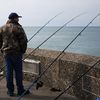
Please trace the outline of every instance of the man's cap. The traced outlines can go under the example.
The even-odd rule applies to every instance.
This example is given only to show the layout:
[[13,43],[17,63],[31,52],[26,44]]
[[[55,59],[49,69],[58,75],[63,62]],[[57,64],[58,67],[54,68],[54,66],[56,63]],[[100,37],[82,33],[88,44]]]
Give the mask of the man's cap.
[[20,16],[16,13],[11,13],[8,18],[11,19],[17,18],[21,18],[23,16]]

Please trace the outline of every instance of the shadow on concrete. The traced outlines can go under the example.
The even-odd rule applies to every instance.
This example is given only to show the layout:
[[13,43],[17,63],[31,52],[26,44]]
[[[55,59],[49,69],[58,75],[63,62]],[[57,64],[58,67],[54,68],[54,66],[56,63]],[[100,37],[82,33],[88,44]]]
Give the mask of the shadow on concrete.
[[0,100],[12,100],[12,99],[5,97],[0,97]]
[[[28,95],[24,97],[23,96],[23,100],[26,100],[24,99],[29,100],[54,100],[56,98],[53,96],[46,96],[34,95],[30,95],[32,94]],[[66,97],[68,96],[64,97],[61,97],[57,100],[76,100],[78,99],[71,97]]]

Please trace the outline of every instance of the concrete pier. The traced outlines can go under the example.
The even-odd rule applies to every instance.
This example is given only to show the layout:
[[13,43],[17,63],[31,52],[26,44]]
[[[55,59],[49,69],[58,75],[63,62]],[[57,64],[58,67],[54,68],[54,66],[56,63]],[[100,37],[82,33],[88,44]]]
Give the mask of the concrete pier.
[[[25,96],[20,99],[23,100],[54,100],[54,98],[61,92],[51,92],[48,87],[43,86],[43,87],[37,90],[36,90],[35,86],[31,88],[30,91],[31,93],[30,94]],[[6,83],[5,78],[1,81],[0,82],[0,100],[17,100],[18,98],[16,93],[18,92],[15,90],[15,96],[11,97],[7,95]],[[60,100],[79,100],[75,97],[67,94],[65,94],[60,98],[58,99]],[[24,81],[24,85],[26,89],[31,83],[28,81]]]
[[[91,56],[87,55],[78,54],[66,52],[67,53],[63,53],[59,59],[51,66],[45,74],[45,75],[42,76],[40,80],[43,81],[45,87],[49,90],[53,88],[62,90],[62,91],[72,84],[73,84],[74,80],[75,81],[90,68],[93,64],[97,62],[100,57]],[[99,63],[85,75],[76,83],[67,91],[66,90],[66,94],[68,94],[77,98],[80,100],[96,100],[97,97],[100,97],[100,63]],[[32,59],[40,61],[40,72],[42,73],[48,66],[61,52],[48,50],[39,49],[34,52],[34,53],[29,55],[30,51],[31,53],[33,49],[28,48],[26,53],[24,57],[27,57],[25,56],[30,55],[26,58],[33,60]],[[30,69],[32,73],[32,71],[29,67],[28,72],[24,73],[24,79],[27,81],[32,82],[34,79],[35,75],[29,72]],[[2,57],[1,55],[0,62],[2,62]],[[49,93],[48,93],[49,95],[51,94]],[[63,100],[62,98],[61,100]],[[70,100],[69,98],[68,100]]]

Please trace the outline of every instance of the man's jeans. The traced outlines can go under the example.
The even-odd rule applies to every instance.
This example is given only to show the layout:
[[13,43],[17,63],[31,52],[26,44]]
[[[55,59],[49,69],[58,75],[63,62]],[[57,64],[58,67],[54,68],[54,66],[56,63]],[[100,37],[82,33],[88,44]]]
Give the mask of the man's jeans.
[[6,69],[6,73],[7,87],[9,92],[14,92],[14,88],[13,77],[13,69],[15,71],[15,75],[16,83],[18,91],[23,90],[23,85],[22,81],[23,79],[22,64],[22,54],[20,53],[16,54],[9,54],[5,56]]

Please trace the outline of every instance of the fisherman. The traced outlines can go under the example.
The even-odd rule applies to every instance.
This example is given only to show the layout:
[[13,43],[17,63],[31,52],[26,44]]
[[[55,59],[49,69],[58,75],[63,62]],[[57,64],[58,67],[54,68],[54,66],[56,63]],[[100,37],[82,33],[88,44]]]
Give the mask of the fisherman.
[[[15,71],[15,76],[17,88],[17,95],[20,96],[24,91],[25,93],[25,90],[23,84],[23,75],[22,68],[23,70],[22,65],[22,57],[25,52],[27,48],[27,41],[28,41],[25,33],[23,28],[22,27],[19,23],[19,18],[23,17],[21,16],[20,16],[16,13],[12,12],[14,13],[12,13],[8,16],[8,20],[6,24],[0,28],[0,49],[4,56],[6,65],[6,77],[7,85],[6,85],[8,90],[7,93],[10,96],[14,96],[14,90],[13,75],[13,71]],[[25,94],[25,95],[30,93],[28,90]]]

